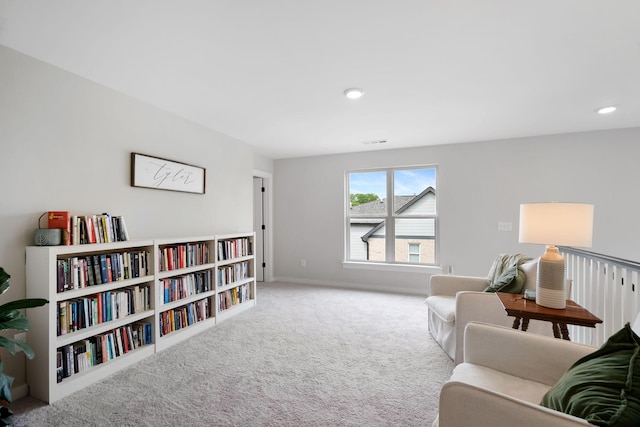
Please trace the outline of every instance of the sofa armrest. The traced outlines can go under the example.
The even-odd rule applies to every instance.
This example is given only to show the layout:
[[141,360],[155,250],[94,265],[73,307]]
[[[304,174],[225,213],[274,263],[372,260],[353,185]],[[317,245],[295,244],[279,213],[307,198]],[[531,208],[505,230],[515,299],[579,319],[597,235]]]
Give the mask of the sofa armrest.
[[481,291],[485,289],[488,284],[487,278],[467,276],[445,275],[432,275],[430,278],[428,288],[428,296],[441,295],[455,296],[458,291]]
[[504,326],[511,326],[513,323],[513,318],[508,317],[498,298],[495,294],[490,292],[463,291],[456,294],[456,321],[455,325],[456,331],[456,353],[454,359],[456,364],[462,363],[464,354],[464,333],[466,325],[472,321],[480,322]]
[[585,420],[502,394],[457,381],[448,381],[443,387],[440,394],[439,411],[439,427],[478,426],[509,427],[513,426],[526,427],[553,426],[557,427],[568,426],[591,426]]
[[596,350],[594,347],[531,333],[524,332],[499,326],[475,322],[469,322],[466,327],[464,335],[464,361],[483,366],[502,372],[551,386],[555,384],[563,373],[577,360]]

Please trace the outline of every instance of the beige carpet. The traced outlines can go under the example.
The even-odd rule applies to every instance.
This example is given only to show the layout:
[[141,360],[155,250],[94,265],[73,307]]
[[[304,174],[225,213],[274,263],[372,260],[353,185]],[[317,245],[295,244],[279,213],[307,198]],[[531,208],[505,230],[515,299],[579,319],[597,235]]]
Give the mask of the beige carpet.
[[436,416],[439,390],[452,371],[453,363],[428,334],[426,308],[421,297],[276,283],[259,284],[257,307],[228,320],[180,345],[168,349],[52,405],[44,405],[29,397],[14,403],[14,425],[21,426],[301,426],[429,426]]

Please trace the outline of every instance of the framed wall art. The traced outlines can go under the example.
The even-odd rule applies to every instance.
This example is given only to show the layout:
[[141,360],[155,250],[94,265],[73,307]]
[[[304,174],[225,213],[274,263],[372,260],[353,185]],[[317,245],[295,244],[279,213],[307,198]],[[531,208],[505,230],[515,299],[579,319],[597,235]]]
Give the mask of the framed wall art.
[[184,163],[138,153],[131,153],[131,186],[147,188],[203,194],[205,193],[205,183],[206,169],[204,168]]

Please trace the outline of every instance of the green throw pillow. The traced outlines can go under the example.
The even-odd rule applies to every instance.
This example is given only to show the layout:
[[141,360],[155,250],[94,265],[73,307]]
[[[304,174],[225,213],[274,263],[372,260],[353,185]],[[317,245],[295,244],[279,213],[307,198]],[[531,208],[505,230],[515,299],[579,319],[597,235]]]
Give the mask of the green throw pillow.
[[592,424],[599,426],[640,426],[640,339],[627,323],[624,328],[609,338],[601,348],[577,361],[544,396],[541,402],[542,406],[582,418]]
[[525,282],[525,275],[523,271],[519,269],[516,263],[505,270],[497,279],[484,289],[484,292],[494,292],[517,293],[521,293]]

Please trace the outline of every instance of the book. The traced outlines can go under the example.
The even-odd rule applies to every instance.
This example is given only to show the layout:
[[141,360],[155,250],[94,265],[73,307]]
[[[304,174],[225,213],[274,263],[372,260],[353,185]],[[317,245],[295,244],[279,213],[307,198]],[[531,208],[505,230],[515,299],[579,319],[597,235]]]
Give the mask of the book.
[[105,315],[103,306],[103,302],[104,298],[102,293],[97,296],[97,323],[101,323],[105,322]]
[[61,350],[57,350],[56,355],[56,378],[58,383],[62,382],[64,376],[63,361],[63,354]]
[[100,256],[99,254],[101,273],[101,284],[105,284],[109,282],[108,276],[107,263],[107,255],[105,254],[101,254]]
[[104,243],[109,243],[114,241],[112,224],[110,215],[108,213],[104,213],[98,217],[102,220],[102,222],[104,238]]
[[105,237],[105,231],[104,218],[100,215],[96,215],[96,219],[98,226],[98,232],[99,236],[97,238],[98,243],[106,243],[107,241]]
[[57,260],[57,292],[59,293],[64,291],[65,289],[66,280],[65,275],[65,267],[66,261],[64,260]]
[[70,288],[73,289],[78,289],[79,287],[79,271],[78,258],[73,256],[70,260],[71,285]]
[[86,273],[88,282],[88,286],[93,286],[96,284],[95,279],[95,268],[93,264],[93,257],[91,256],[85,256],[84,259],[85,264],[86,268]]
[[74,374],[75,368],[73,349],[73,345],[70,344],[62,347],[63,357],[63,376],[68,377]]
[[91,326],[92,317],[92,310],[90,306],[90,300],[87,298],[83,298],[82,303],[82,308],[83,320],[82,327],[85,328]]
[[91,338],[89,338],[93,341],[95,350],[95,364],[101,364],[103,361],[103,337],[102,335],[98,335]]
[[100,255],[92,255],[93,261],[94,277],[96,286],[97,285],[102,284],[102,269],[100,259]]
[[72,217],[71,215],[71,243],[72,245],[76,245],[80,244],[79,225],[79,218],[77,215],[73,215]]
[[59,316],[58,314],[60,328],[59,326],[59,335],[66,335],[68,331],[67,308],[67,301],[63,301],[59,303]]
[[119,216],[120,225],[121,233],[121,237],[123,241],[128,241],[129,239],[129,234],[126,225],[125,220],[123,216]]
[[100,222],[95,214],[91,216],[91,221],[93,229],[93,239],[94,243],[101,243],[102,241],[100,233]]
[[62,229],[63,233],[62,240],[65,245],[70,245],[70,235],[71,229],[70,216],[68,211],[49,211],[47,215],[49,229]]
[[92,243],[90,244],[96,243],[96,238],[93,224],[93,220],[92,216],[84,216],[83,219],[85,228],[84,228],[86,236],[86,243]]
[[95,365],[93,344],[90,339],[86,339],[81,341],[84,352],[84,356],[82,364],[82,370],[85,370],[94,365]]

